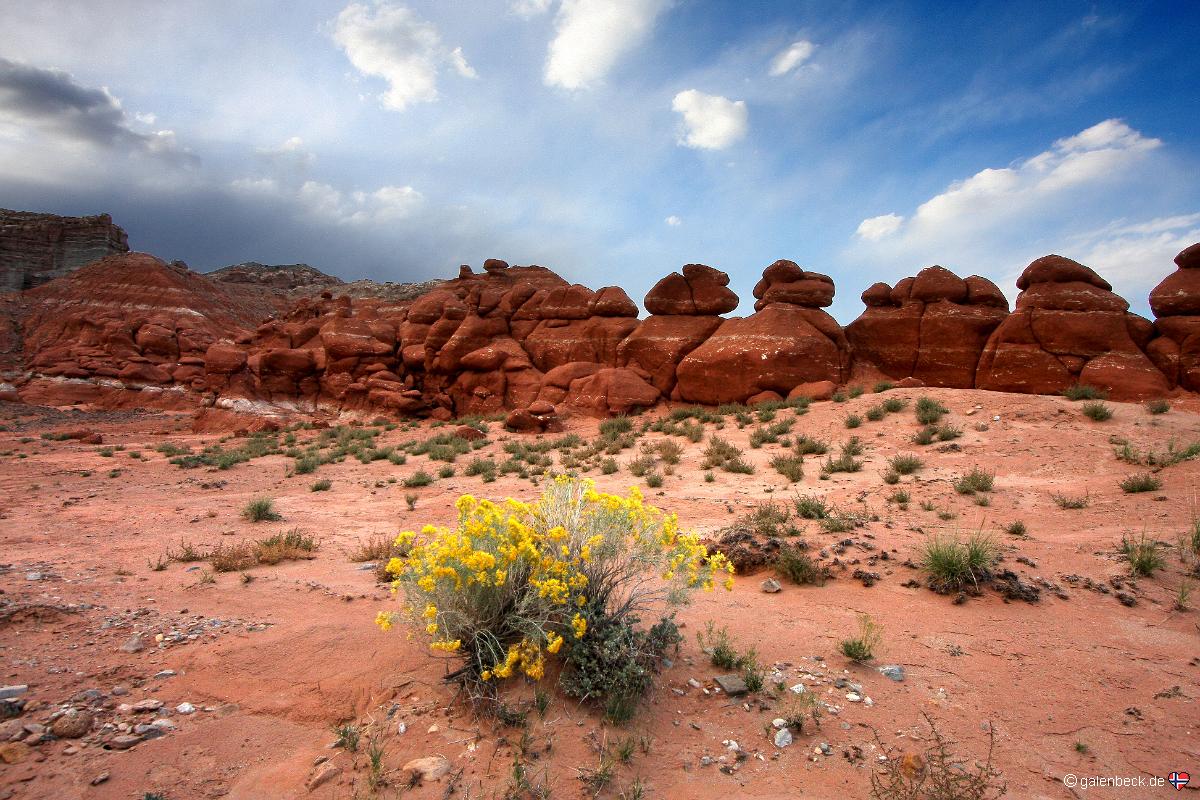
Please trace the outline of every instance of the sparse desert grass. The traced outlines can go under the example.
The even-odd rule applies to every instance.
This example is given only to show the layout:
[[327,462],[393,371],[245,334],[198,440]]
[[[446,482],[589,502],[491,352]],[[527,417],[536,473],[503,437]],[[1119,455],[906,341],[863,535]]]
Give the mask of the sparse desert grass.
[[864,521],[861,517],[853,514],[840,512],[832,509],[828,516],[820,520],[819,523],[823,531],[827,533],[846,533],[854,530],[862,525]]
[[848,387],[847,392],[848,396],[852,399],[860,397],[864,392],[864,387],[857,385]]
[[1143,533],[1137,540],[1127,536],[1122,539],[1119,550],[1129,563],[1131,571],[1138,576],[1148,577],[1167,565],[1161,548],[1157,542]]
[[1090,499],[1086,494],[1081,496],[1073,496],[1060,493],[1053,493],[1052,498],[1057,505],[1062,509],[1067,510],[1076,510],[1085,508],[1090,504]]
[[310,491],[317,492],[327,491],[331,489],[332,485],[332,481],[328,479],[323,479],[315,482],[310,486]]
[[1164,399],[1155,399],[1146,402],[1145,407],[1148,413],[1154,415],[1160,415],[1169,412],[1171,408],[1170,403]]
[[1101,402],[1088,402],[1083,405],[1081,409],[1082,413],[1091,420],[1099,422],[1106,421],[1112,418],[1113,414],[1111,407]]
[[924,396],[917,400],[915,408],[916,419],[920,425],[932,425],[938,423],[945,414],[949,413],[949,410],[940,403],[932,398]]
[[1161,479],[1150,473],[1140,473],[1128,476],[1119,483],[1121,489],[1126,493],[1138,493],[1156,491],[1162,487],[1162,483]]
[[770,464],[773,468],[791,482],[798,482],[802,479],[804,474],[803,463],[804,460],[802,456],[794,456],[781,454],[775,456],[771,459]]
[[888,499],[889,501],[897,504],[903,506],[907,505],[911,500],[911,494],[906,490],[897,490],[890,495]]
[[794,583],[801,585],[823,585],[827,579],[828,575],[827,571],[809,556],[805,549],[797,544],[785,546],[780,550],[775,563],[775,568],[779,575]]
[[899,473],[895,472],[894,470],[888,469],[881,474],[883,482],[888,485],[894,485],[899,483],[901,477]]
[[922,469],[924,465],[923,461],[919,456],[909,453],[902,453],[894,456],[888,461],[889,468],[900,475],[910,475],[915,473]]
[[207,557],[215,571],[220,572],[242,571],[256,565],[273,565],[288,560],[303,560],[315,558],[314,553],[319,547],[319,542],[312,536],[296,528],[262,539],[227,545],[221,544]]
[[978,492],[988,492],[993,489],[994,479],[994,473],[990,473],[978,467],[973,467],[971,471],[959,477],[953,485],[957,493],[965,495],[972,495]]
[[1027,526],[1022,520],[1016,520],[1004,526],[1003,530],[1010,535],[1018,537],[1023,537],[1027,536]]
[[857,636],[844,639],[839,643],[839,648],[843,655],[854,662],[863,663],[874,658],[877,650],[882,641],[882,628],[875,623],[869,615],[863,614],[859,618],[859,631]]
[[663,475],[657,472],[651,472],[645,476],[645,480],[648,487],[653,488],[658,488],[662,486],[664,480]]
[[242,511],[242,516],[250,522],[279,521],[282,517],[275,508],[273,499],[269,497],[258,497],[248,502]]
[[883,401],[882,406],[885,411],[889,413],[897,413],[903,410],[907,407],[908,403],[906,399],[899,397],[889,397]]
[[708,469],[719,468],[728,472],[742,474],[751,474],[755,471],[753,466],[744,460],[741,450],[727,441],[714,434],[710,437],[704,453],[705,458],[701,465],[701,469]]
[[1088,400],[1102,400],[1107,399],[1107,394],[1102,390],[1095,387],[1084,384],[1075,384],[1062,391],[1062,395],[1071,401]]
[[472,477],[477,476],[481,477],[484,483],[496,481],[498,466],[494,459],[475,456],[464,470],[464,475]]
[[1166,468],[1196,458],[1200,453],[1200,442],[1196,442],[1178,450],[1175,441],[1169,441],[1165,452],[1157,452],[1153,450],[1149,450],[1144,453],[1138,450],[1127,440],[1119,438],[1115,438],[1110,441],[1116,445],[1114,449],[1114,456],[1119,460],[1133,465],[1149,467],[1156,470]]
[[884,380],[876,383],[873,388],[873,393],[882,393],[892,389],[896,386],[893,382]]
[[783,503],[767,500],[756,504],[752,510],[737,519],[737,526],[751,529],[758,537],[774,538],[799,535],[800,531],[791,524],[791,513]]
[[851,436],[841,447],[841,452],[843,455],[856,456],[862,455],[865,449],[862,440],[857,436]]
[[822,465],[822,473],[827,475],[837,473],[852,473],[861,471],[863,467],[863,462],[844,452],[836,458],[829,456]]
[[655,449],[663,463],[670,465],[679,465],[684,449],[678,442],[672,440],[663,440],[655,443]]
[[940,592],[956,591],[969,585],[975,586],[990,575],[991,568],[998,556],[998,549],[988,536],[977,532],[964,541],[956,536],[937,535],[929,538],[918,552],[918,563],[928,575],[930,586]]
[[993,726],[988,726],[989,748],[984,759],[960,757],[954,753],[955,742],[944,737],[928,714],[921,712],[932,733],[932,743],[920,754],[897,749],[885,744],[876,731],[875,740],[882,755],[880,768],[870,774],[870,800],[997,800],[1007,794],[1007,787],[993,761],[995,735]]
[[860,427],[862,424],[862,418],[856,414],[849,414],[844,421],[845,428],[854,429]]

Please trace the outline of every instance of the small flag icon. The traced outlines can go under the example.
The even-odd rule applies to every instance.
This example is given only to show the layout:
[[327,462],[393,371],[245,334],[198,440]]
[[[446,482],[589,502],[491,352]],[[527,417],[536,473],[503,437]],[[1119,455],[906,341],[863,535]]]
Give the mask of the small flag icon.
[[1178,790],[1182,790],[1190,781],[1190,775],[1186,772],[1171,772],[1166,780]]

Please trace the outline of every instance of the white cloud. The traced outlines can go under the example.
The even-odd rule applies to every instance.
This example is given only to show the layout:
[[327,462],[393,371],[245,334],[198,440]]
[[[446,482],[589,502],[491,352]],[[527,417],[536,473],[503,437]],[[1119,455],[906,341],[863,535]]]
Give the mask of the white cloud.
[[665,218],[665,223],[669,226],[674,227],[679,227],[682,223],[682,219],[676,215],[672,215]]
[[517,15],[528,18],[540,15],[547,12],[553,4],[553,0],[513,0],[510,4],[510,10]]
[[810,58],[815,50],[815,44],[806,40],[798,40],[776,55],[769,68],[769,74],[774,77],[779,77],[787,74],[801,65]]
[[460,48],[449,49],[443,43],[437,28],[404,6],[382,1],[373,7],[355,2],[344,8],[334,22],[332,37],[361,74],[383,78],[389,85],[381,100],[386,107],[400,111],[415,103],[430,102],[438,98],[437,80],[439,71],[445,66],[451,66],[462,77],[475,78],[476,73],[466,60]]
[[409,218],[419,210],[424,202],[423,195],[411,186],[384,186],[372,192],[344,192],[328,184],[309,180],[294,188],[271,178],[244,178],[233,181],[231,187],[239,194],[257,196],[293,204],[299,212],[330,225],[373,226]]
[[893,213],[864,219],[857,228],[856,233],[862,240],[876,241],[896,233],[903,224],[904,218]]
[[639,44],[651,32],[657,17],[670,6],[668,0],[563,0],[555,19],[556,35],[550,43],[544,78],[546,84],[573,90],[586,88],[604,78],[621,56]]
[[1131,301],[1139,300],[1164,277],[1175,269],[1173,258],[1181,250],[1200,240],[1200,213],[1153,218],[1136,224],[1122,221],[1071,238],[1068,246],[1073,258],[1095,269],[1113,284],[1114,290]]
[[708,95],[693,89],[678,92],[672,103],[673,110],[683,115],[683,123],[678,143],[689,148],[718,150],[728,147],[745,136],[748,129],[748,111],[744,101],[733,101],[718,95]]
[[1008,167],[984,169],[970,177],[952,184],[943,192],[922,203],[907,223],[896,222],[879,235],[870,237],[864,231],[879,232],[881,217],[863,221],[858,231],[861,238],[873,239],[903,231],[910,240],[932,240],[963,237],[1035,211],[1070,189],[1099,185],[1118,176],[1141,159],[1144,154],[1161,146],[1161,140],[1146,137],[1120,120],[1108,119],[1073,136],[1055,141],[1050,149]]

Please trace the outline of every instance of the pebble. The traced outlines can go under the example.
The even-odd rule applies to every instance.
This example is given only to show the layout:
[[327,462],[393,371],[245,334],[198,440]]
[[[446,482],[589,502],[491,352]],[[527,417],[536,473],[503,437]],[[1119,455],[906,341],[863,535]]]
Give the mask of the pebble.
[[903,682],[905,678],[905,671],[902,665],[882,665],[877,669],[880,673],[889,679],[896,682]]
[[25,577],[27,581],[38,581],[43,580],[44,574],[40,572],[28,572]]
[[452,767],[451,763],[445,756],[435,755],[411,760],[402,767],[403,770],[426,781],[436,781],[448,773]]
[[154,679],[159,680],[174,677],[177,673],[173,670],[169,669],[165,669],[160,671],[154,675]]
[[121,646],[120,651],[128,653],[138,653],[144,650],[145,646],[140,635],[134,634],[126,643]]
[[787,727],[787,721],[782,718],[777,718],[772,721],[772,726],[776,729],[781,729]]
[[771,578],[767,578],[761,582],[760,587],[764,593],[777,593],[781,591],[782,587],[778,580]]
[[188,715],[196,712],[196,708],[192,703],[185,702],[178,705],[175,710],[180,714]]
[[109,780],[110,776],[110,772],[102,772],[91,780],[90,785],[97,786]]
[[853,692],[848,692],[846,696],[847,701],[853,703],[857,703],[862,701],[862,696],[857,693]]
[[776,731],[773,741],[777,748],[782,748],[790,746],[793,742],[793,738],[789,728],[783,727]]
[[307,785],[310,791],[315,789],[327,783],[337,777],[341,775],[342,771],[341,767],[331,763],[327,763],[311,777]]

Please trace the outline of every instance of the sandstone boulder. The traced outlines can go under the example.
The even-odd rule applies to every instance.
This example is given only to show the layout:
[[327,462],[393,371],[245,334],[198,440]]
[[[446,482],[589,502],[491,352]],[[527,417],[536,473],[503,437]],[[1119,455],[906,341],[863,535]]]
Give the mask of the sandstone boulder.
[[1181,251],[1174,259],[1178,269],[1162,280],[1150,293],[1149,301],[1151,309],[1157,318],[1154,328],[1158,336],[1146,345],[1148,354],[1157,367],[1165,374],[1170,382],[1190,391],[1200,391],[1200,242]]
[[1002,391],[1049,394],[1058,393],[1077,381],[1104,389],[1116,400],[1134,400],[1163,395],[1169,389],[1167,377],[1152,363],[1135,338],[1144,327],[1145,320],[1128,313],[1125,301],[1110,292],[1111,286],[1088,267],[1061,256],[1051,255],[1033,261],[1016,282],[1021,291],[1014,310],[992,333],[982,353],[976,376],[976,388]]
[[687,264],[678,272],[672,273],[659,281],[647,294],[644,301],[646,309],[651,315],[692,315],[711,316],[726,313],[736,308],[738,303],[737,295],[728,288],[729,278],[726,273],[703,264]]

